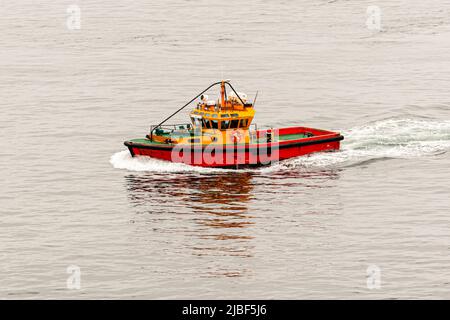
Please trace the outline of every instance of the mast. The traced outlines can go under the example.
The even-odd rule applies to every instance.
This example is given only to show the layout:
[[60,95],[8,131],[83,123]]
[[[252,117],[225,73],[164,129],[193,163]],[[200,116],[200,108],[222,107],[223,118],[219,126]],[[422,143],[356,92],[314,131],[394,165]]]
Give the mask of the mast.
[[221,108],[225,108],[225,83],[222,79],[221,84]]

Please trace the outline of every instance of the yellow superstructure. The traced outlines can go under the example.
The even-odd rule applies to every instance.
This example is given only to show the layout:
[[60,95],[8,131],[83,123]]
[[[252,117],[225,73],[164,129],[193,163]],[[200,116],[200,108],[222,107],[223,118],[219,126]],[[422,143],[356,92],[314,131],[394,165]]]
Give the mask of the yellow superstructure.
[[188,144],[196,143],[201,144],[206,144],[215,143],[219,144],[228,143],[250,143],[250,131],[249,129],[255,114],[253,103],[248,103],[245,94],[233,91],[228,96],[225,87],[226,81],[221,82],[220,98],[216,100],[208,100],[208,95],[202,95],[195,109],[190,112],[190,117],[192,124],[177,130],[168,138],[166,133],[163,134],[153,133],[153,140],[163,143]]

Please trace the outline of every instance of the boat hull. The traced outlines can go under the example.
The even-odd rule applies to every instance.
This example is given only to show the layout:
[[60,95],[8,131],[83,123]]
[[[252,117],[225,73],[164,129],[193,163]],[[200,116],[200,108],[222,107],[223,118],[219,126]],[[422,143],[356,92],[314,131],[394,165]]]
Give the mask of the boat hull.
[[[249,144],[208,145],[208,146],[195,144],[187,145],[140,143],[132,141],[127,141],[124,143],[128,148],[132,156],[145,156],[172,162],[183,163],[190,165],[206,167],[235,167],[258,166],[268,165],[283,160],[306,155],[317,152],[334,151],[340,149],[340,141],[345,138],[339,133],[310,128],[300,127],[292,127],[272,130],[279,139],[274,139],[275,142],[265,141],[263,137],[267,135],[267,130],[261,130],[257,131],[257,137],[264,140],[257,143]],[[312,134],[312,136],[295,139],[297,134],[305,133]],[[292,135],[294,139],[281,139],[283,137],[291,137]]]

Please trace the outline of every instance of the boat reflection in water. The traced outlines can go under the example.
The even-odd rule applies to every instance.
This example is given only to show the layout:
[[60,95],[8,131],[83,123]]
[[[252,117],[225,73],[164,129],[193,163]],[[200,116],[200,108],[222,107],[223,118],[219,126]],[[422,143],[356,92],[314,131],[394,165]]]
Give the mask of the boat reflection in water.
[[[278,174],[264,175],[257,171],[226,171],[222,173],[148,173],[130,174],[125,177],[129,194],[129,198],[136,211],[135,220],[141,236],[154,245],[162,242],[167,251],[182,250],[182,254],[194,255],[202,261],[203,273],[207,276],[220,276],[233,277],[245,275],[251,272],[252,259],[255,255],[255,243],[264,239],[255,239],[257,233],[259,238],[265,233],[261,230],[273,228],[273,219],[281,219],[273,215],[274,206],[286,200],[282,193],[294,194],[300,190],[331,187],[327,184],[319,181],[331,181],[338,178],[338,173],[331,171],[325,171],[313,173],[286,172]],[[301,219],[302,209],[298,207],[298,219]],[[306,207],[304,213],[311,214]]]
[[[253,179],[253,172],[226,172],[228,173],[210,174],[181,173],[175,174],[134,174],[126,176],[129,198],[141,215],[138,221],[144,219],[146,223],[151,223],[153,232],[170,233],[172,237],[181,237],[183,246],[190,249],[192,254],[199,257],[206,256],[220,257],[219,261],[225,262],[226,257],[252,257],[252,241],[253,237],[250,228],[254,223],[254,218],[249,212],[249,203],[252,199]],[[242,269],[228,269],[225,264],[210,266],[209,275],[238,276],[247,271]]]

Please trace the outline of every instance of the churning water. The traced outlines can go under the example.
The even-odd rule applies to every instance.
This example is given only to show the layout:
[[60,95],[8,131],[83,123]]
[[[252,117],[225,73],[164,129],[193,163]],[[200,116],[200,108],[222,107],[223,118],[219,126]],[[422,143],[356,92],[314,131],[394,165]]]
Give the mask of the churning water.
[[[66,1],[28,1],[2,2],[0,49],[0,142],[0,210],[0,298],[389,298],[449,298],[450,278],[450,3],[446,1],[286,1],[282,2],[248,1],[142,1],[116,2],[98,0],[79,3],[81,27],[69,28]],[[340,131],[345,137],[340,152],[317,154],[280,162],[269,167],[241,170],[207,169],[143,158],[131,158],[122,141],[145,136],[149,127],[178,108],[205,87],[223,77],[230,79],[235,87],[252,97],[259,89],[255,120],[260,128],[299,125]],[[368,7],[376,5],[381,13],[380,30],[367,27]],[[173,121],[186,121],[186,111]]]

